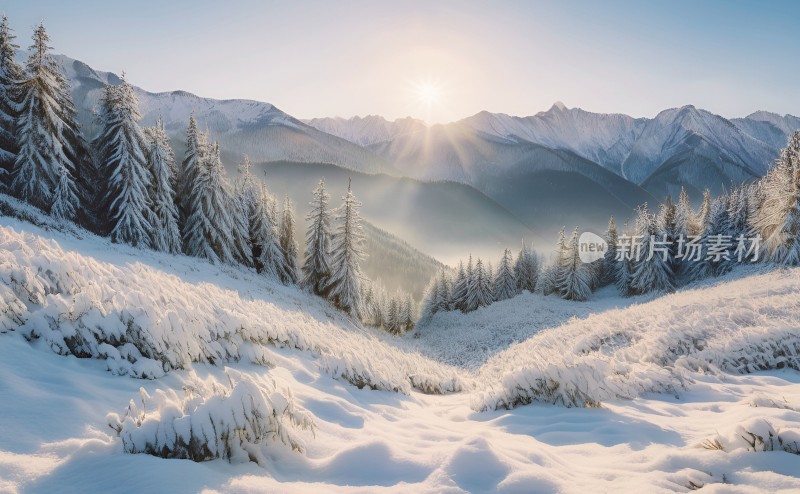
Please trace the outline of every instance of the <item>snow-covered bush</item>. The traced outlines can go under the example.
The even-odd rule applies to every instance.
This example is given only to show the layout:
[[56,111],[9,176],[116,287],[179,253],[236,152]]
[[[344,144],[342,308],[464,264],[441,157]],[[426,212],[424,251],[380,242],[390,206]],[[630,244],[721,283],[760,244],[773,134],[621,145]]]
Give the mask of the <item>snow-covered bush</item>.
[[185,396],[181,397],[173,390],[158,390],[152,397],[141,387],[139,404],[132,400],[121,416],[114,413],[107,415],[108,424],[121,439],[126,453],[144,453],[165,458],[190,459],[197,462],[222,458],[234,462],[254,461],[262,465],[266,463],[265,450],[277,445],[303,452],[304,442],[298,430],[313,430],[314,424],[310,416],[295,407],[290,390],[280,391],[274,381],[268,380],[257,381],[231,369],[225,369],[230,381],[227,386],[212,379],[208,384],[198,380],[197,385],[184,387]]

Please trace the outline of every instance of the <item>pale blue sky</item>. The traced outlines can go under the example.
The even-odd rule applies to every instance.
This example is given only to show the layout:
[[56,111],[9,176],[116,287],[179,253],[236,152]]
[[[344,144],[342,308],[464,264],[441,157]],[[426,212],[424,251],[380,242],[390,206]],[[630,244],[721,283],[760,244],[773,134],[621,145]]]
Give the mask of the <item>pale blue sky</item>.
[[[392,118],[408,115],[438,121],[456,120],[483,110],[526,116],[548,108],[556,100],[592,111],[650,116],[667,107],[694,104],[729,117],[742,116],[759,109],[800,115],[800,27],[800,2],[688,1],[553,1],[487,2],[377,1],[271,2],[250,0],[208,1],[197,0],[73,1],[0,0],[0,8],[8,15],[22,45],[27,47],[34,24],[44,21],[56,50],[103,70],[126,71],[131,82],[151,91],[182,89],[213,98],[250,98],[269,102],[298,117],[379,114]],[[438,87],[438,100],[428,106],[420,100],[417,88],[425,80]]]

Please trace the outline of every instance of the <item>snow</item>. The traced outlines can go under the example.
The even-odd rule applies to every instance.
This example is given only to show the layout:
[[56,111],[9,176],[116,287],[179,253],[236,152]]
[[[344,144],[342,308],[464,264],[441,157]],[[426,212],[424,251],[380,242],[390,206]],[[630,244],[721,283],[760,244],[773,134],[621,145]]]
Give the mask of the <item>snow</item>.
[[[0,329],[0,449],[0,492],[506,492],[683,492],[700,485],[710,492],[796,492],[800,487],[796,455],[781,450],[753,451],[739,436],[781,437],[783,444],[794,444],[800,422],[800,375],[797,371],[800,270],[743,269],[662,298],[618,299],[609,288],[580,303],[526,293],[465,315],[438,312],[418,336],[396,338],[359,326],[319,299],[246,270],[117,245],[78,230],[81,237],[2,196],[2,211],[23,213],[40,225],[0,216]],[[508,410],[476,410],[525,389],[522,380],[536,374],[565,376],[564,384],[595,376],[602,385],[578,388],[599,408],[565,407],[537,403]],[[204,430],[209,451],[225,451],[225,440],[211,424],[241,424],[248,433],[219,459],[200,462],[126,453],[161,436],[160,444]],[[88,359],[71,355],[64,336],[84,334]],[[109,336],[125,333],[123,319],[141,331],[125,344]],[[246,428],[256,415],[269,417],[271,429]],[[418,354],[423,347],[460,369]],[[453,394],[426,394],[418,391],[446,390],[448,378]],[[359,388],[350,384],[360,379],[376,386]],[[115,374],[127,373],[155,379],[135,379]],[[459,328],[464,338],[448,340]]]

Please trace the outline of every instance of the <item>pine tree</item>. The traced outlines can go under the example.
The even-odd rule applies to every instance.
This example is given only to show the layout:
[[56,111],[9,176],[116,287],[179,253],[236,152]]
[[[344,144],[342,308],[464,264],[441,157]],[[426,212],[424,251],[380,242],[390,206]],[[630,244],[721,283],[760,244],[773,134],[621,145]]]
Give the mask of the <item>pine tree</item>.
[[233,264],[247,258],[244,234],[237,222],[237,216],[241,213],[235,209],[235,202],[224,174],[218,145],[213,145],[194,175],[195,179],[188,202],[188,213],[184,227],[183,237],[187,254],[207,259],[211,262]]
[[[675,288],[674,274],[671,267],[672,263],[669,246],[663,243],[664,239],[660,232],[656,217],[649,213],[645,204],[639,211],[637,222],[637,234],[642,236],[641,245],[641,258],[634,266],[631,278],[631,286],[636,293],[647,293],[652,291],[663,292],[673,292]],[[658,245],[654,242],[663,242]]]
[[[50,210],[62,166],[78,182],[82,181],[80,165],[84,163],[87,151],[76,120],[76,111],[69,92],[69,84],[56,61],[49,52],[48,38],[44,26],[40,25],[35,29],[23,81],[19,85],[19,117],[16,127],[16,139],[19,149],[14,163],[12,175],[12,188],[18,197],[46,211]],[[83,197],[83,191],[79,190],[78,196]]]
[[313,199],[310,204],[312,208],[305,220],[310,222],[306,236],[306,255],[302,270],[303,274],[302,285],[309,288],[318,295],[325,295],[325,290],[331,273],[330,260],[330,214],[328,208],[329,196],[325,190],[324,178],[319,183],[313,192]]
[[549,295],[557,292],[557,280],[558,266],[554,263],[550,263],[543,268],[539,277],[537,284],[537,290],[544,295]]
[[[632,245],[626,248],[628,251],[625,256],[617,261],[615,272],[615,283],[620,294],[627,297],[635,295],[636,291],[633,285],[633,281],[634,261],[628,256],[633,256]],[[625,223],[623,231],[625,236],[632,237]],[[618,250],[623,247],[618,243]]]
[[678,202],[676,206],[675,217],[676,233],[680,236],[681,234],[685,238],[690,234],[694,235],[698,233],[694,225],[693,214],[688,196],[684,187],[681,187],[681,190]]
[[467,277],[464,266],[463,261],[459,261],[459,265],[450,295],[450,299],[449,304],[452,310],[464,311],[467,292]]
[[295,237],[295,233],[293,205],[287,194],[284,200],[282,219],[280,226],[280,244],[284,259],[286,278],[284,282],[290,284],[296,284],[299,278],[298,259],[298,246]]
[[532,293],[536,290],[539,274],[539,263],[536,254],[526,246],[523,239],[521,249],[514,265],[514,274],[517,286],[517,293],[521,293],[524,289]]
[[153,211],[148,189],[153,179],[147,165],[146,150],[147,146],[145,136],[138,122],[141,118],[138,106],[138,101],[132,86],[126,82],[123,75],[122,83],[117,86],[106,85],[101,103],[102,108],[100,133],[96,141],[101,162],[106,188],[103,203],[108,216],[109,233],[112,241],[136,246],[149,247],[151,243]]
[[762,253],[764,258],[782,265],[800,265],[800,130],[790,137],[788,145],[782,152],[776,164],[761,181],[760,187],[762,196],[759,207],[751,220],[753,229],[763,238]]
[[403,303],[402,317],[400,321],[402,326],[405,331],[409,331],[414,328],[415,324],[414,322],[415,312],[414,302],[410,294],[406,294],[405,299]]
[[421,318],[427,321],[435,314],[439,311],[439,306],[438,302],[440,298],[439,289],[440,285],[438,272],[431,279],[428,284],[424,293],[421,312],[422,312]]
[[436,302],[436,311],[447,311],[451,309],[450,303],[451,299],[451,286],[450,281],[445,270],[441,268],[438,278],[438,288],[436,294],[437,295]]
[[671,197],[667,197],[667,202],[660,207],[659,213],[656,219],[657,238],[665,242],[668,249],[668,266],[673,274],[671,278],[674,286],[677,286],[677,280],[680,274],[681,266],[683,265],[677,257],[679,253],[678,250],[679,241],[678,208],[672,201]]
[[76,209],[78,205],[78,199],[74,182],[69,172],[63,165],[60,171],[60,176],[58,184],[55,191],[54,201],[51,210],[51,214],[56,218],[60,220],[69,220],[74,221],[76,217]]
[[16,135],[16,125],[19,118],[20,91],[18,86],[25,76],[23,68],[15,60],[15,52],[20,47],[12,42],[15,38],[8,24],[8,18],[3,14],[0,26],[0,175],[4,175],[12,170],[18,151]]
[[590,275],[587,268],[580,259],[578,229],[576,227],[569,243],[563,251],[560,257],[562,260],[560,276],[558,280],[558,286],[561,297],[570,300],[583,301],[588,299],[591,293],[590,282]]
[[156,250],[173,254],[181,253],[181,238],[178,223],[178,211],[175,200],[174,193],[176,170],[175,158],[164,128],[163,120],[159,118],[154,127],[145,129],[145,135],[147,139],[147,158],[148,166],[153,178],[149,193],[152,203],[152,247]]
[[494,296],[492,283],[480,257],[476,262],[474,269],[472,271],[472,275],[469,279],[466,306],[467,311],[475,310],[481,307],[489,306],[493,302]]
[[618,233],[614,217],[612,216],[609,221],[605,236],[605,239],[607,243],[607,249],[602,260],[603,266],[603,279],[601,283],[603,285],[607,285],[615,283],[618,268],[616,259],[618,242]]
[[283,271],[285,267],[283,254],[280,248],[279,234],[277,224],[276,201],[270,197],[265,187],[262,186],[254,204],[251,220],[251,239],[254,255],[254,264],[258,272],[279,280],[285,279],[286,275]]
[[700,209],[697,214],[693,219],[692,226],[690,230],[690,234],[698,235],[703,232],[704,229],[708,222],[709,214],[710,214],[711,200],[710,192],[707,188],[704,192],[703,200]]
[[[494,298],[496,301],[509,299],[517,295],[520,291],[517,284],[517,279],[512,266],[513,258],[511,251],[505,248],[504,254],[500,262],[494,281]],[[523,255],[520,252],[520,257]]]
[[187,130],[187,142],[186,150],[177,182],[178,200],[181,226],[185,224],[192,211],[192,201],[193,189],[195,185],[199,180],[198,175],[204,173],[204,168],[203,164],[206,160],[206,155],[208,151],[207,137],[198,128],[196,119],[192,113],[189,119]]
[[361,312],[360,287],[362,280],[360,264],[365,256],[363,249],[364,238],[358,209],[361,205],[356,199],[349,184],[347,193],[343,198],[343,203],[337,212],[336,222],[337,226],[332,239],[331,264],[331,275],[328,281],[328,295],[337,307],[355,316]]

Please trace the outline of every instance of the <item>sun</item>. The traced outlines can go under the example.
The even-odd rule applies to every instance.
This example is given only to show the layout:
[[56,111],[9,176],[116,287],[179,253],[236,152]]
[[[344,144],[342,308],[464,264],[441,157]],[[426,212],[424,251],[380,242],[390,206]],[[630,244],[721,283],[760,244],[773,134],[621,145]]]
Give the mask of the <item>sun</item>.
[[442,91],[441,85],[434,81],[427,80],[425,81],[420,81],[414,84],[414,88],[416,97],[420,103],[426,106],[431,106],[441,103]]

